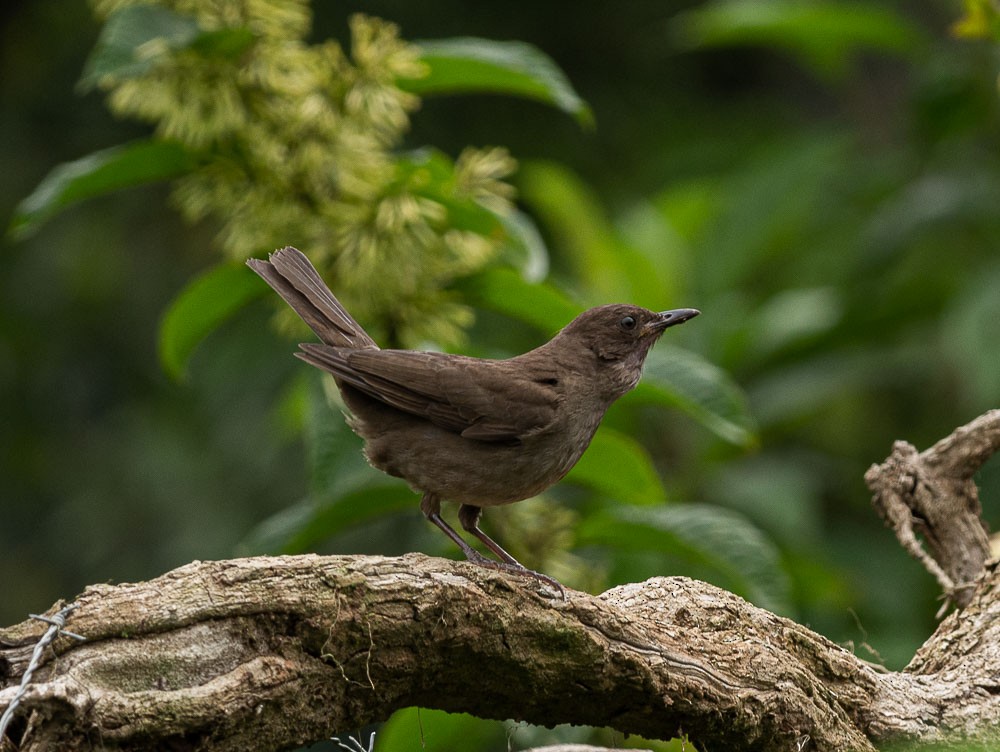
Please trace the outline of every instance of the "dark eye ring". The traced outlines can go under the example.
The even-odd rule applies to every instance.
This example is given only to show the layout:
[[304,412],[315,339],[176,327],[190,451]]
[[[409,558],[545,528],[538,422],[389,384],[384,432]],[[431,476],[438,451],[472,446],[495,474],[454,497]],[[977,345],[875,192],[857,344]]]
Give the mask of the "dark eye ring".
[[635,328],[636,324],[636,320],[631,316],[626,316],[621,319],[620,324],[621,328],[625,330],[631,330]]

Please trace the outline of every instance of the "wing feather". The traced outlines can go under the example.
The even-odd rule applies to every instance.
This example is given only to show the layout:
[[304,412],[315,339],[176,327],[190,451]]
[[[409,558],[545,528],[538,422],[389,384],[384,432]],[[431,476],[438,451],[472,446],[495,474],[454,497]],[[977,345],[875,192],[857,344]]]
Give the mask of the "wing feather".
[[507,361],[477,359],[431,352],[343,348],[319,344],[303,344],[299,357],[368,395],[398,409],[426,419],[441,427],[470,439],[493,442],[517,442],[528,436],[546,431],[555,419],[559,395],[552,386],[527,378]]

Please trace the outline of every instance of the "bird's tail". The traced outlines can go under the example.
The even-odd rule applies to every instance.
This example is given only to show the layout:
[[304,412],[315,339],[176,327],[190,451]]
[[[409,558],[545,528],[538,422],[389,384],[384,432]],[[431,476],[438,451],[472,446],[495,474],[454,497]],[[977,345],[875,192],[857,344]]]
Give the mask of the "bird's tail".
[[296,312],[310,327],[324,343],[335,347],[368,348],[378,349],[376,343],[352,317],[334,296],[305,255],[294,247],[288,246],[271,254],[268,260],[250,259],[246,263],[271,286]]

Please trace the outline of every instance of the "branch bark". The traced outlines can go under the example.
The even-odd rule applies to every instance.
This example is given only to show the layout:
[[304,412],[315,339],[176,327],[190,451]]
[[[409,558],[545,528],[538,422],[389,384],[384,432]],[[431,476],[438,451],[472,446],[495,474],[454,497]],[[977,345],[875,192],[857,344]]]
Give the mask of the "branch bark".
[[[269,750],[293,747],[385,719],[395,710],[414,705],[545,724],[570,723],[606,726],[656,739],[687,732],[702,748],[868,750],[886,741],[972,739],[985,744],[1000,742],[1000,568],[990,561],[968,582],[966,606],[948,616],[903,672],[885,672],[802,626],[755,607],[729,592],[678,576],[618,587],[597,597],[567,590],[566,600],[549,598],[531,581],[467,564],[425,557],[323,557],[311,555],[192,563],[145,583],[91,586],[80,597],[65,627],[88,638],[85,643],[58,637],[28,688],[2,750],[166,749]],[[45,625],[30,620],[0,631],[0,710],[10,703]]]
[[[53,658],[40,669],[21,706],[29,712],[17,740],[22,750],[143,749],[277,749],[301,744],[387,718],[395,709],[415,705],[532,722],[604,725],[654,738],[669,738],[682,729],[706,747],[739,750],[779,748],[866,749],[888,739],[941,739],[950,731],[973,736],[1000,724],[1000,590],[995,566],[982,577],[969,609],[945,622],[910,670],[886,674],[822,637],[705,583],[672,576],[614,589],[596,597],[570,591],[565,602],[541,596],[532,583],[462,563],[411,555],[399,558],[297,556],[193,563],[146,583],[89,587],[66,626],[89,639],[84,645],[60,637]],[[0,671],[14,685],[42,628],[27,621],[0,633]],[[15,688],[0,690],[0,705],[8,704]]]
[[[972,596],[971,586],[990,554],[990,544],[973,475],[1000,447],[1000,410],[993,410],[960,428],[922,453],[906,441],[897,441],[889,458],[880,465],[874,465],[865,473],[865,480],[873,494],[873,505],[888,526],[892,528],[902,546],[936,578],[947,598],[960,606],[967,605]],[[918,534],[927,542],[927,549],[921,543]]]

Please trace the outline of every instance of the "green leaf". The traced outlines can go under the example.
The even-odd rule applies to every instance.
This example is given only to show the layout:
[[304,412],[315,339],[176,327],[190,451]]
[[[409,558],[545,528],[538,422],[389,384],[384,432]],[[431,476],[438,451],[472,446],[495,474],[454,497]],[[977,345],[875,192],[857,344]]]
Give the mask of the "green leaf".
[[644,377],[633,398],[680,408],[725,440],[744,447],[753,447],[757,442],[753,420],[749,413],[745,395],[725,371],[690,351],[661,342],[649,354],[644,369]]
[[711,217],[697,241],[697,247],[712,248],[712,253],[699,253],[697,275],[715,290],[738,289],[756,280],[762,263],[774,263],[786,253],[790,262],[804,256],[791,239],[817,233],[830,234],[825,220],[818,220],[815,206],[827,199],[843,177],[844,163],[856,158],[855,147],[842,131],[820,129],[802,134],[792,134],[749,150],[740,161],[712,190],[715,206],[710,209]]
[[592,291],[591,296],[602,303],[629,302],[659,310],[665,297],[676,285],[664,265],[658,265],[641,250],[626,242],[606,216],[599,198],[591,188],[573,172],[558,164],[538,161],[523,164],[518,176],[519,196],[550,235],[562,258],[585,289]]
[[195,165],[196,159],[177,143],[160,141],[139,141],[100,151],[77,160],[57,166],[47,175],[33,192],[17,206],[8,231],[13,238],[22,239],[33,233],[45,221],[66,207],[80,201],[122,189],[169,179],[190,171]]
[[627,435],[603,426],[598,431],[584,455],[566,476],[566,480],[592,489],[623,502],[642,505],[657,504],[665,502],[666,494],[652,461],[644,447]]
[[146,73],[175,50],[189,46],[199,35],[201,31],[195,18],[153,5],[140,5],[124,8],[110,15],[103,27],[94,49],[86,63],[79,87],[84,91],[92,89],[108,76],[118,79],[135,77]]
[[888,7],[869,3],[822,0],[723,0],[703,5],[678,15],[673,22],[677,40],[685,48],[693,48],[754,44],[787,49],[819,74],[828,77],[839,77],[847,72],[852,56],[864,49],[897,54],[910,54],[919,48],[924,36],[913,23]]
[[566,76],[551,59],[536,47],[522,42],[504,42],[468,37],[443,40],[428,40],[415,42],[423,52],[422,58],[431,71],[423,78],[402,80],[398,83],[403,89],[421,96],[462,93],[490,93],[520,96],[552,105],[573,116],[582,127],[593,128],[594,121],[591,109],[572,87]]
[[777,293],[760,306],[749,323],[751,341],[748,347],[753,353],[753,357],[763,359],[784,348],[816,339],[832,331],[843,317],[844,305],[841,292],[834,286],[818,286],[806,288],[790,288]]
[[964,0],[964,15],[952,24],[950,30],[953,36],[960,39],[982,39],[1000,41],[1000,11],[991,0]]
[[145,74],[179,50],[193,48],[203,55],[234,58],[243,53],[253,42],[256,36],[247,27],[232,27],[203,31],[195,18],[156,5],[138,5],[123,8],[109,16],[91,55],[88,59],[78,87],[82,91],[86,92],[105,82],[134,78]]
[[[467,714],[449,713],[439,710],[411,707],[396,711],[376,733],[377,749],[387,751],[410,750],[418,749],[422,752],[452,752],[459,750],[509,749],[510,738],[503,724],[497,721],[481,719]],[[368,739],[361,739],[363,749],[367,749]],[[362,682],[367,681],[363,675],[355,678]],[[342,742],[347,740],[341,735]]]
[[269,554],[276,554],[284,552],[290,540],[304,528],[315,513],[315,505],[312,500],[307,498],[280,510],[255,525],[236,546],[235,555],[246,556]]
[[290,518],[294,524],[283,531],[286,535],[280,549],[284,553],[300,553],[314,550],[319,543],[353,525],[400,511],[408,511],[418,518],[419,496],[401,482],[389,484],[385,482],[384,476],[380,476],[382,483],[340,496],[331,503],[317,507],[314,503],[310,503],[308,512],[300,512]]
[[498,215],[506,231],[508,240],[501,255],[503,259],[516,267],[528,283],[541,283],[549,273],[549,254],[541,234],[530,215],[518,210],[508,215]]
[[159,357],[166,372],[175,379],[182,380],[189,358],[196,347],[206,336],[251,299],[260,295],[267,289],[266,285],[243,264],[228,262],[216,266],[194,279],[171,303],[162,319],[159,336]]
[[517,271],[508,267],[495,267],[459,281],[456,286],[471,304],[501,313],[533,326],[546,333],[553,334],[567,324],[581,312],[581,308],[555,287],[544,283],[536,284],[528,281]]
[[207,57],[227,58],[233,60],[239,58],[253,43],[257,39],[252,30],[245,27],[231,27],[202,32],[196,37],[189,46]]
[[475,233],[487,237],[498,237],[506,232],[497,214],[476,201],[470,196],[456,195],[454,164],[444,153],[432,148],[423,148],[400,156],[396,161],[397,183],[408,192],[431,200],[443,206],[448,214],[447,223],[449,227]]
[[619,506],[586,518],[577,529],[577,541],[584,544],[601,544],[625,549],[668,553],[682,558],[694,567],[691,574],[733,591],[760,606],[779,613],[790,614],[790,586],[776,547],[756,526],[734,511],[708,504],[675,504],[647,507]]
[[362,440],[350,428],[342,414],[342,404],[335,383],[326,373],[310,372],[311,381],[306,412],[306,442],[311,497],[322,507],[334,504],[343,496],[386,483],[386,476],[373,468],[366,460],[362,451]]
[[431,200],[443,206],[447,212],[447,227],[472,232],[491,239],[505,238],[501,258],[517,267],[529,281],[541,281],[548,272],[548,253],[540,234],[532,219],[524,213],[516,211],[512,213],[500,212],[468,195],[457,194],[454,162],[441,151],[431,148],[422,148],[401,155],[396,162],[396,183],[408,192]]

